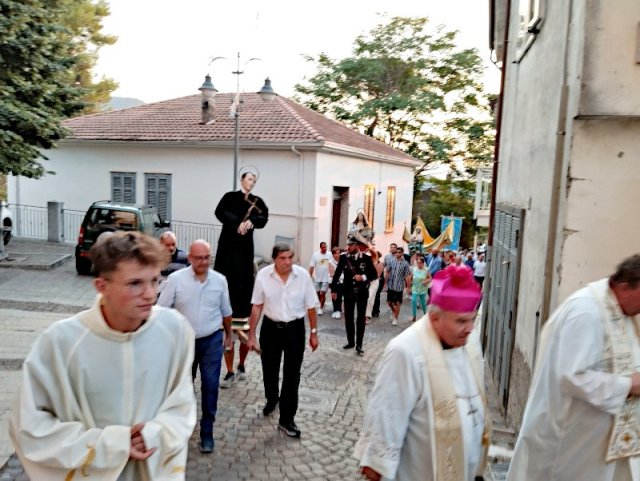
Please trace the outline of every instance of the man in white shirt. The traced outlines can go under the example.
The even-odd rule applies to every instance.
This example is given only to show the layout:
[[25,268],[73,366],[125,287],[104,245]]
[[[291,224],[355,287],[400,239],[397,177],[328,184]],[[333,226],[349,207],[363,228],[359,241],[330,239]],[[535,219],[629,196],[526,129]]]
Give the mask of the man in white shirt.
[[465,267],[451,266],[438,272],[432,282],[432,294],[427,316],[413,324],[390,342],[380,362],[376,381],[371,393],[360,438],[356,445],[354,456],[359,460],[362,476],[371,481],[379,481],[382,477],[398,481],[432,481],[449,479],[459,481],[470,481],[483,472],[489,438],[486,419],[487,407],[483,389],[482,357],[480,347],[467,339],[473,328],[481,293],[469,269]]
[[484,254],[479,254],[477,259],[473,265],[474,277],[476,281],[479,285],[482,290],[482,288],[486,273],[486,263],[484,259]]
[[158,306],[173,307],[186,317],[195,332],[195,354],[192,366],[192,375],[193,379],[200,368],[202,401],[202,418],[200,422],[200,452],[205,453],[212,453],[214,448],[213,427],[216,418],[224,334],[224,346],[232,347],[232,314],[226,277],[210,268],[211,254],[211,246],[205,240],[196,240],[190,246],[188,258],[192,267],[173,272],[168,278],[158,300]]
[[573,481],[577,480],[628,481],[640,479],[640,339],[638,331],[640,308],[640,253],[622,261],[612,276],[589,284],[576,292],[557,308],[543,329],[528,402],[507,479],[511,481]]
[[10,433],[17,454],[29,478],[35,480],[91,479],[97,481],[129,481],[159,479],[184,480],[189,440],[195,424],[197,408],[189,368],[193,358],[193,332],[182,316],[175,311],[154,306],[162,269],[169,261],[169,255],[157,240],[137,232],[118,232],[102,238],[92,247],[91,256],[97,277],[94,282],[98,295],[93,307],[72,317],[52,324],[36,341],[23,366],[22,388],[10,421]]
[[313,280],[320,304],[320,306],[317,311],[317,315],[323,315],[323,311],[325,303],[327,290],[328,290],[330,275],[329,267],[333,258],[331,254],[327,250],[327,244],[324,242],[320,242],[320,251],[313,254],[309,264],[309,272]]
[[[300,373],[305,347],[305,335],[304,316],[308,315],[310,331],[309,343],[313,352],[318,348],[316,316],[317,296],[309,273],[301,267],[293,264],[293,252],[288,244],[280,243],[274,246],[272,253],[273,264],[259,271],[256,277],[252,298],[253,305],[250,318],[250,328],[247,345],[251,349],[257,349],[256,327],[261,315],[264,313],[260,333],[260,341],[264,388],[267,402],[263,410],[265,416],[271,415],[279,403],[280,411],[278,429],[291,437],[299,438],[301,434],[294,420],[297,410]],[[284,353],[282,386],[279,390],[279,381],[280,363]]]

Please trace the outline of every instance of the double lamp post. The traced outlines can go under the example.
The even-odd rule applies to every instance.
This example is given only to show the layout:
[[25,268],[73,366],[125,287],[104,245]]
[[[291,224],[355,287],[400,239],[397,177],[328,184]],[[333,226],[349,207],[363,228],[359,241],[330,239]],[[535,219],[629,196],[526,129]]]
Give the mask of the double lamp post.
[[[230,116],[234,118],[234,146],[233,169],[233,182],[232,191],[237,188],[238,167],[240,144],[239,128],[240,106],[242,103],[240,96],[240,75],[244,74],[244,71],[240,69],[240,52],[237,55],[237,69],[231,73],[236,75],[236,93],[230,111]],[[214,122],[213,105],[213,100],[218,91],[214,86],[211,80],[211,76],[207,74],[204,82],[199,89],[203,96],[202,107],[202,124],[210,124]],[[267,77],[263,86],[259,92],[257,92],[264,101],[273,101],[277,95],[271,85],[271,80]],[[224,57],[216,57],[211,60],[210,64],[219,59]],[[245,65],[252,61],[261,59],[255,58],[250,58]]]

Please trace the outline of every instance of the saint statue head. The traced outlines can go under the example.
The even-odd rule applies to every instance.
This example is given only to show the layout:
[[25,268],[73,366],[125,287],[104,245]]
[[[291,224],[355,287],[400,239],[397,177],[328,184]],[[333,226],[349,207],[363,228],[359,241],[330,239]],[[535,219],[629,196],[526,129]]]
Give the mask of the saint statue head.
[[248,165],[241,168],[239,172],[240,177],[240,181],[241,187],[244,192],[249,193],[255,186],[259,177],[258,171],[256,167]]

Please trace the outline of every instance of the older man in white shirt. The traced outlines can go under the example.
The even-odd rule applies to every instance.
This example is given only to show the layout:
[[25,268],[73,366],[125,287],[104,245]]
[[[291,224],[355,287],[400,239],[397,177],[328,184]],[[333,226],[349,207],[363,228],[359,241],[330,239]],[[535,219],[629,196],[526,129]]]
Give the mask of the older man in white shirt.
[[[259,271],[256,277],[252,298],[249,338],[247,345],[250,349],[257,349],[256,328],[260,316],[264,313],[260,334],[260,341],[264,388],[267,402],[263,410],[265,416],[272,415],[279,402],[280,414],[278,429],[289,436],[299,438],[301,434],[294,420],[298,405],[298,392],[301,368],[305,346],[305,333],[304,318],[306,313],[309,320],[310,333],[309,344],[314,352],[318,346],[316,322],[318,299],[309,273],[301,267],[293,264],[293,252],[288,244],[276,244],[272,252],[273,264]],[[278,390],[280,363],[284,353],[282,389]]]
[[200,422],[201,453],[210,453],[214,450],[213,427],[216,418],[220,376],[223,351],[223,330],[225,334],[224,342],[227,347],[232,347],[232,333],[231,328],[232,312],[226,278],[210,268],[211,248],[205,240],[196,240],[191,244],[188,257],[192,267],[177,271],[169,276],[158,300],[158,305],[166,307],[174,307],[186,317],[195,332],[195,354],[192,366],[192,376],[194,380],[199,367],[201,378],[202,404],[202,418]]

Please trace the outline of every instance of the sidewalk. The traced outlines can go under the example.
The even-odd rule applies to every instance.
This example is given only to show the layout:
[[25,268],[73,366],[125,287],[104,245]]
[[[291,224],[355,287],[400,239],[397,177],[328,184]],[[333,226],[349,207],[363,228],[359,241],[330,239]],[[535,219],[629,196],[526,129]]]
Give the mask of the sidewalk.
[[[261,412],[264,402],[260,362],[256,355],[251,354],[247,361],[247,380],[237,382],[229,389],[221,389],[216,426],[214,455],[203,455],[198,451],[198,429],[191,438],[187,480],[311,480],[334,481],[358,479],[357,462],[351,455],[363,420],[368,394],[373,385],[378,361],[387,342],[411,323],[406,320],[408,305],[405,301],[399,327],[392,327],[387,312],[367,327],[364,348],[366,352],[363,358],[342,349],[345,339],[343,321],[330,318],[329,314],[319,317],[319,349],[314,353],[306,351],[301,377],[299,413],[296,419],[303,436],[299,441],[282,435],[276,429],[277,415],[266,419]],[[19,385],[21,365],[35,337],[53,321],[89,306],[94,300],[93,278],[77,276],[71,260],[49,271],[0,269],[0,327],[4,335],[0,339],[0,378],[6,388],[0,398],[0,467],[0,480],[27,479],[14,457],[5,465],[11,449],[6,430],[6,420]],[[495,401],[495,387],[487,375],[488,392],[492,417],[499,433],[506,430]],[[505,478],[507,464],[500,459],[489,467],[485,477],[486,481],[497,481]],[[492,446],[490,454],[500,453],[503,446],[509,447],[510,438],[508,433],[500,436],[500,446]],[[196,389],[199,397],[199,380]]]

